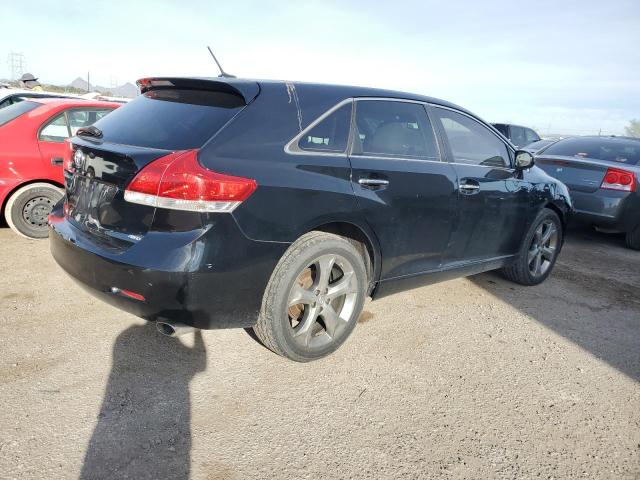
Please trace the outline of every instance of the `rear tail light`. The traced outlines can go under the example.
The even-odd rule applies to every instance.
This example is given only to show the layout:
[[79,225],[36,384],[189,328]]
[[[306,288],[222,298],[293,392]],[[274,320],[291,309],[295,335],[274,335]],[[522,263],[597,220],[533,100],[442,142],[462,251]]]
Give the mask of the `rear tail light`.
[[631,192],[635,192],[637,182],[634,173],[629,171],[613,168],[609,168],[606,173],[600,187],[602,189],[615,190]]
[[147,165],[136,175],[127,188],[124,195],[125,201],[161,208],[202,212],[231,212],[252,194],[257,187],[256,180],[217,173],[201,166],[197,159],[197,150],[175,152],[160,158]]

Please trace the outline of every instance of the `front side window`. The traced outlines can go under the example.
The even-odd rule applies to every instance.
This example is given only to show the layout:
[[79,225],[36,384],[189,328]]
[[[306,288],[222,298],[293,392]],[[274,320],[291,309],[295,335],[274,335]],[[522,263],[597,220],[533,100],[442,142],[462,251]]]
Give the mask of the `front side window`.
[[65,114],[64,112],[56,116],[43,127],[40,131],[39,140],[51,142],[62,142],[71,136],[69,130]]
[[495,134],[478,122],[462,114],[440,108],[434,108],[444,131],[455,163],[500,167],[510,167],[510,159],[507,147]]
[[352,107],[352,103],[349,103],[337,109],[304,134],[298,143],[298,147],[303,150],[310,151],[320,151],[340,153],[344,152],[347,146],[350,127]]
[[435,136],[424,106],[420,104],[395,101],[369,100],[363,100],[356,103],[356,134],[354,138],[353,155],[386,156],[439,160]]

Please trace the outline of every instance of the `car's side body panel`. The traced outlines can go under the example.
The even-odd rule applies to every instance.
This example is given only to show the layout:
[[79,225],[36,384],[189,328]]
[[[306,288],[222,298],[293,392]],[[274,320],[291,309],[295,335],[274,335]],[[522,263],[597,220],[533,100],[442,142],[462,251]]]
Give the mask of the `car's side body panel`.
[[[506,265],[517,251],[519,237],[538,211],[549,204],[555,204],[561,213],[568,212],[571,204],[562,185],[535,168],[520,173],[508,168],[496,174],[489,169],[472,173],[477,179],[487,175],[487,196],[465,214],[475,216],[490,198],[516,204],[492,210],[490,215],[508,215],[509,220],[492,219],[491,234],[496,248],[474,258],[452,259],[452,238],[468,238],[474,236],[468,222],[460,221],[458,185],[459,175],[471,175],[455,168],[443,154],[441,161],[412,161],[349,155],[349,150],[339,153],[293,151],[286,146],[320,116],[342,102],[374,97],[420,103],[426,110],[432,103],[472,115],[457,106],[427,97],[371,89],[260,81],[257,96],[252,82],[229,81],[248,95],[250,103],[198,150],[199,164],[219,173],[254,179],[259,187],[232,214],[189,214],[193,221],[179,227],[176,213],[156,208],[147,230],[126,239],[125,232],[98,231],[88,224],[84,232],[69,221],[61,207],[53,213],[51,249],[56,260],[78,280],[102,298],[147,319],[167,318],[205,328],[222,328],[253,325],[258,316],[263,294],[274,268],[288,246],[306,232],[320,228],[335,232],[340,224],[358,230],[369,243],[374,269],[370,281],[374,298],[416,286]],[[375,173],[387,176],[394,188],[376,190],[359,187],[359,176]],[[119,288],[143,294],[147,300],[141,304],[116,294]],[[85,138],[73,142],[79,148],[93,148]],[[87,267],[86,271],[73,264],[80,257]],[[439,133],[435,133],[440,148],[443,144]]]

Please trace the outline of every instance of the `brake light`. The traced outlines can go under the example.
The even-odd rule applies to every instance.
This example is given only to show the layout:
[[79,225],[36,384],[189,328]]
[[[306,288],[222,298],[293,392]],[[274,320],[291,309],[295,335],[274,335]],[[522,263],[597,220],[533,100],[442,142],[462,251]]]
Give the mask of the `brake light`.
[[633,192],[636,190],[636,178],[633,172],[614,168],[608,168],[600,187],[602,189],[615,190]]
[[64,140],[65,146],[63,156],[63,170],[73,173],[75,169],[73,159],[73,146],[68,138]]
[[151,162],[136,175],[127,188],[124,195],[125,201],[161,208],[202,212],[231,212],[254,192],[257,187],[256,180],[217,173],[201,166],[197,159],[197,150],[189,150],[175,152]]

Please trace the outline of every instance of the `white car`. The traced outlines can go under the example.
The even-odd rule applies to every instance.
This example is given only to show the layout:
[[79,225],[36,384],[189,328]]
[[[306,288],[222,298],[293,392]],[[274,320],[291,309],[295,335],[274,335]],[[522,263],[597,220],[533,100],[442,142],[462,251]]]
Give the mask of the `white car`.
[[21,101],[26,98],[43,97],[70,98],[78,98],[77,95],[53,92],[38,91],[0,86],[0,109]]

